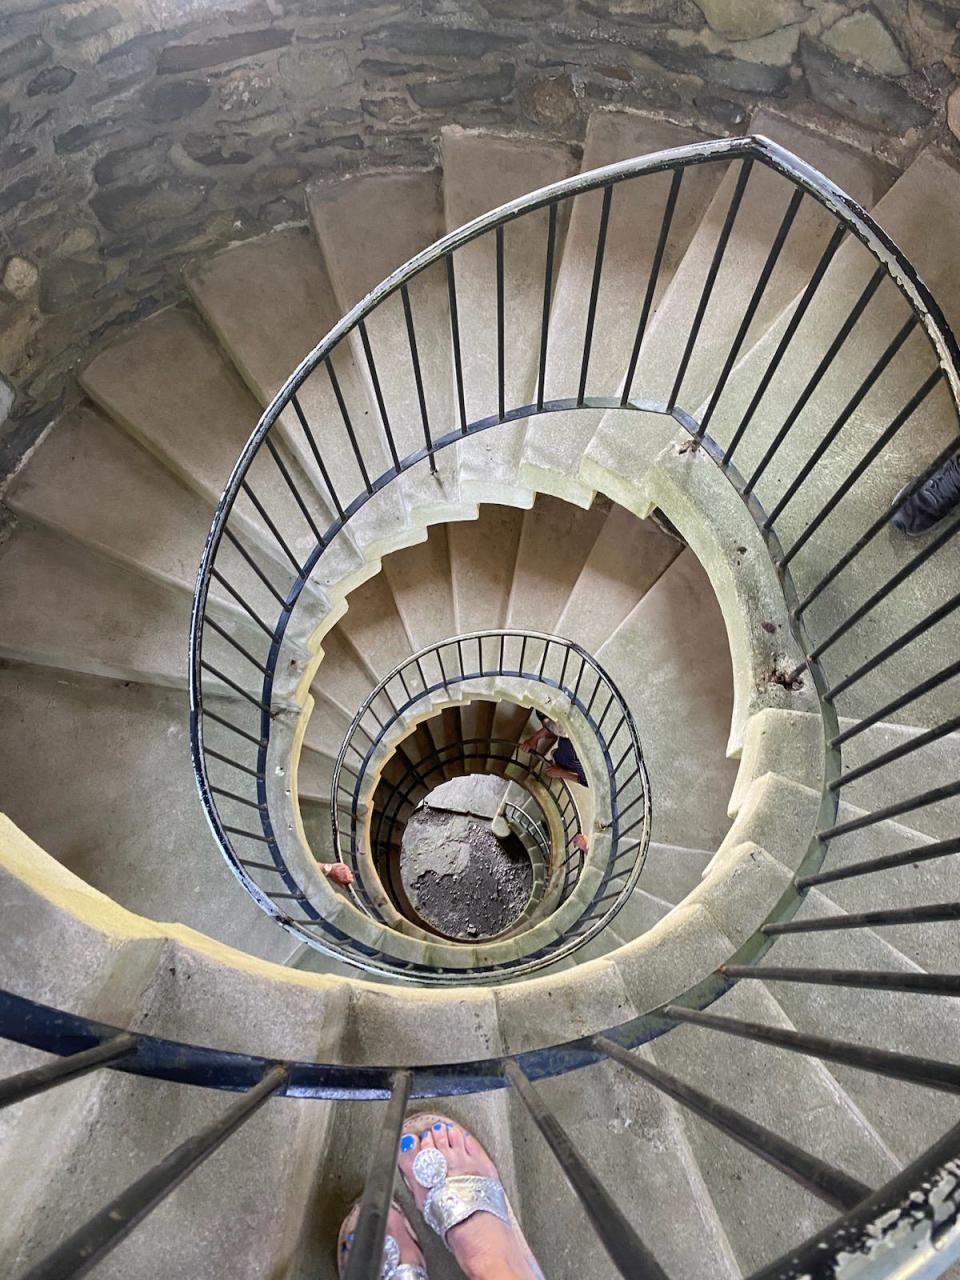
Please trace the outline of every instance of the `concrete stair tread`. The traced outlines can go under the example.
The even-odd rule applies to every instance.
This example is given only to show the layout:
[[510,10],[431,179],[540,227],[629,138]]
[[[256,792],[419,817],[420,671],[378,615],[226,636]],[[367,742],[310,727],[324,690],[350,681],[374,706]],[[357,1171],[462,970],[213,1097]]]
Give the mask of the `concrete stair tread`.
[[512,581],[523,521],[523,514],[515,507],[488,506],[478,524],[459,522],[449,525],[447,532],[456,627],[454,634],[463,634],[474,630],[501,627],[506,623]]
[[[611,202],[596,319],[597,333],[605,336],[592,352],[586,394],[613,395],[620,388],[628,368],[649,267],[653,259],[670,177],[665,173],[618,185]],[[552,307],[545,388],[547,399],[575,397],[594,265],[602,195],[597,192],[576,201],[559,268]],[[599,420],[598,414],[570,411],[558,415],[548,414],[532,422],[524,446],[520,477],[576,501],[587,502],[589,491],[581,484],[579,498],[575,496],[579,460]],[[701,140],[694,131],[665,121],[626,112],[595,112],[589,120],[581,169],[586,171],[621,160]],[[672,226],[671,242],[661,268],[658,301],[693,234],[722,174],[722,166],[702,165],[686,175]]]
[[713,852],[650,842],[639,884],[644,890],[673,905],[679,903],[690,889],[695,887],[713,856]]
[[[897,1172],[899,1165],[826,1069],[814,1059],[694,1026],[681,1026],[650,1043],[649,1053],[656,1065],[870,1186],[879,1186]],[[838,1213],[686,1108],[679,1108],[683,1128],[739,1267],[747,1275],[831,1222]],[[710,1007],[711,1013],[793,1029],[773,997],[759,984],[741,983]],[[748,1209],[743,1194],[744,1184],[750,1187]],[[794,1103],[789,1109],[782,1104],[785,1095]],[[723,1072],[716,1069],[722,1054]]]
[[589,555],[609,516],[609,507],[601,502],[586,511],[549,495],[541,494],[524,516],[513,572],[505,626],[553,632]]
[[[945,1061],[954,1060],[960,1005],[956,999],[853,988],[773,981],[765,984],[797,1030]],[[937,1094],[927,1094],[909,1085],[836,1063],[829,1068],[856,1106],[902,1163],[914,1158],[943,1131],[943,1103]],[[779,936],[762,963],[779,967],[802,967],[917,972],[920,968],[887,940],[888,930],[844,930]],[[824,894],[811,889],[798,917],[836,915],[841,911]]]
[[689,551],[682,552],[595,654],[623,695],[634,716],[650,776],[653,811],[653,836],[658,842],[697,848],[717,846],[728,828],[726,809],[736,773],[735,763],[724,760],[732,708],[728,653],[722,618],[705,573]]
[[[569,150],[555,144],[487,131],[447,127],[440,132],[446,230],[451,230],[531,190],[570,176],[576,170]],[[504,267],[510,283],[505,293],[505,404],[508,409],[535,401],[537,349],[532,335],[539,333],[547,242],[547,216],[544,211],[518,219],[504,229]],[[457,251],[455,264],[467,423],[497,414],[496,269],[492,236]],[[527,424],[519,422],[492,427],[471,440],[458,444],[458,466],[465,494],[481,501],[510,500],[509,493],[521,491],[516,475]]]

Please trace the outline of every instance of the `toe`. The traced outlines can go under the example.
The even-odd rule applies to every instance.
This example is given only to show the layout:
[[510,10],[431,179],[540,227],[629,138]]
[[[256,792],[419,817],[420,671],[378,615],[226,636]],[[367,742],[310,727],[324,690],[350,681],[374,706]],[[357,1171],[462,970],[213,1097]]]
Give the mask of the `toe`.
[[438,1150],[445,1153],[450,1150],[449,1133],[447,1126],[444,1122],[438,1120],[433,1125],[432,1133],[434,1144]]
[[464,1132],[459,1125],[453,1124],[447,1127],[447,1138],[451,1152],[459,1155],[465,1151],[464,1140]]
[[412,1165],[420,1145],[417,1135],[408,1133],[403,1135],[400,1140],[398,1161],[401,1172],[409,1183],[412,1177]]

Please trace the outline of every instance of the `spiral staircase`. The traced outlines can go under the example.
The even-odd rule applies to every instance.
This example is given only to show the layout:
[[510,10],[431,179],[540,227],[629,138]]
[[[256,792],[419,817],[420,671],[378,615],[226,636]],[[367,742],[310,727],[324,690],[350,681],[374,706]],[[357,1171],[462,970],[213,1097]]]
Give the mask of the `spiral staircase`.
[[[546,1277],[887,1277],[958,1275],[960,962],[953,855],[960,852],[956,519],[917,544],[888,527],[899,490],[933,472],[957,445],[959,174],[932,151],[898,174],[832,140],[760,114],[746,139],[712,140],[644,115],[602,111],[591,119],[581,159],[566,148],[491,131],[444,130],[438,171],[367,173],[308,187],[309,223],[237,245],[185,271],[189,300],[135,325],[80,373],[86,401],[51,430],[10,484],[1,557],[3,962],[1,1099],[4,1275],[333,1277],[333,1241],[346,1205],[367,1186],[349,1280],[377,1269],[399,1126],[411,1098],[437,1098],[488,1143]],[[453,943],[412,917],[394,877],[404,821],[435,782],[491,772],[537,802],[551,846],[529,910],[505,937]],[[567,723],[590,785],[556,787],[519,743],[535,710]],[[459,1275],[449,1255],[425,1241],[431,1277]],[[317,866],[340,860],[356,873],[345,891]],[[570,838],[582,830],[588,851],[570,862]]]

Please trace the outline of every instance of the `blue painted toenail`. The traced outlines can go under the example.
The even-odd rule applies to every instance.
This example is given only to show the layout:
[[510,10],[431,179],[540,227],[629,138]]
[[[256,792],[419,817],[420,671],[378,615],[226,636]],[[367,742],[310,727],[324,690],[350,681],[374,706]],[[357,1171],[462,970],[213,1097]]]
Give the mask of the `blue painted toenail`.
[[443,1129],[444,1125],[440,1122],[436,1122],[433,1126],[434,1130],[438,1131]]
[[352,1243],[354,1236],[354,1232],[349,1232],[346,1238],[348,1244]]
[[448,1130],[452,1130],[455,1126],[451,1123],[448,1123],[446,1126]]
[[425,1129],[420,1135],[421,1140],[428,1138],[430,1135],[430,1131]]
[[400,1150],[403,1152],[409,1152],[413,1147],[415,1143],[415,1138],[411,1135],[406,1135],[401,1139],[400,1146]]

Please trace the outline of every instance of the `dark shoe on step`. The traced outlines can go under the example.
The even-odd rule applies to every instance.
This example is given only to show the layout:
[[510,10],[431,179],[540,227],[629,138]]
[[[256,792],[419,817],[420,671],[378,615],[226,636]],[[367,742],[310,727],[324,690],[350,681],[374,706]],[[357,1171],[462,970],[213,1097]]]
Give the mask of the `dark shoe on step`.
[[919,537],[940,531],[946,524],[949,518],[960,509],[960,453],[951,458],[920,487],[895,513],[890,524],[908,536]]

